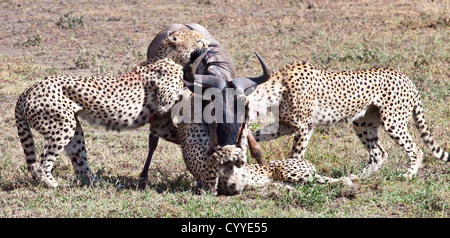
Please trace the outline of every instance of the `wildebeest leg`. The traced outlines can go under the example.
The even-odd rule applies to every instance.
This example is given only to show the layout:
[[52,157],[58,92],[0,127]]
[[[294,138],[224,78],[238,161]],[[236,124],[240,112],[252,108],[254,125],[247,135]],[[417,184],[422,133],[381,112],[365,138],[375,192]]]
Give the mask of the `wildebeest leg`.
[[248,133],[247,139],[248,139],[250,154],[251,152],[251,157],[255,159],[256,160],[258,164],[262,165],[263,164],[262,155],[262,151],[260,146],[253,137],[252,133]]
[[158,144],[159,137],[150,132],[149,135],[149,150],[145,164],[141,173],[140,174],[140,180],[145,184],[148,180],[148,176],[149,168],[153,154]]

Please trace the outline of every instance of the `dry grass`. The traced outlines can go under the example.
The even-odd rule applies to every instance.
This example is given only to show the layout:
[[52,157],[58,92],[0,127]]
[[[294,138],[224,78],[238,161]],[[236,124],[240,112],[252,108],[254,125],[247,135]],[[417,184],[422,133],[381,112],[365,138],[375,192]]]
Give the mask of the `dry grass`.
[[[0,114],[0,217],[450,217],[450,165],[435,160],[419,140],[416,131],[412,130],[417,142],[425,151],[425,166],[414,181],[406,181],[397,177],[403,172],[407,161],[404,152],[385,135],[381,136],[385,149],[390,153],[389,161],[380,173],[350,189],[337,185],[306,184],[289,191],[272,188],[264,190],[253,189],[237,197],[214,197],[208,194],[193,195],[195,185],[191,175],[185,169],[179,148],[167,142],[160,143],[151,166],[149,186],[144,190],[136,189],[138,175],[146,157],[148,127],[120,133],[106,131],[83,123],[91,169],[109,184],[102,187],[79,187],[71,183],[72,169],[66,155],[60,157],[53,172],[61,186],[56,189],[46,189],[29,178],[14,123],[13,111],[17,97],[26,87],[46,76],[54,74],[86,75],[93,74],[113,75],[125,72],[145,59],[146,49],[155,34],[169,24],[194,22],[204,25],[230,52],[236,64],[239,75],[257,75],[260,70],[252,51],[257,50],[275,70],[297,59],[309,61],[324,69],[351,69],[381,66],[394,68],[409,76],[421,91],[428,123],[436,140],[448,151],[450,150],[450,43],[450,7],[448,1],[306,1],[261,0],[247,1],[233,0],[221,1],[217,0],[197,1],[187,4],[183,1],[157,1],[79,1],[73,2],[49,1],[0,1]],[[308,148],[307,159],[314,163],[321,173],[336,177],[358,172],[366,162],[366,152],[348,124],[341,127],[316,130]],[[293,138],[285,137],[262,145],[266,160],[283,158],[289,154]],[[37,140],[38,149],[42,147],[42,140]],[[123,189],[113,185],[124,185]]]

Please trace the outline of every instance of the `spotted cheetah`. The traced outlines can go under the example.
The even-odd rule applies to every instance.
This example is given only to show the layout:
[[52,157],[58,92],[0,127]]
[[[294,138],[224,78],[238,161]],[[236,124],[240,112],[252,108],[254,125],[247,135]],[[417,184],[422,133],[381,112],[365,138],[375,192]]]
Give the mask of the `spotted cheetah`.
[[278,107],[278,115],[276,119],[279,126],[277,131],[271,131],[263,128],[254,132],[254,136],[257,141],[266,141],[286,135],[295,133],[291,157],[303,160],[308,142],[315,126],[326,126],[335,125],[349,120],[353,122],[353,127],[359,139],[365,146],[369,154],[369,162],[358,175],[362,178],[366,178],[378,170],[386,160],[388,155],[381,145],[378,133],[380,125],[394,141],[404,149],[409,159],[409,164],[406,172],[402,175],[407,178],[415,176],[421,166],[423,155],[422,150],[417,147],[407,129],[407,124],[412,113],[417,128],[423,141],[429,148],[434,156],[448,162],[449,154],[441,149],[432,137],[426,125],[423,108],[418,91],[410,79],[394,70],[386,68],[377,68],[347,71],[327,71],[321,70],[306,62],[301,61],[292,63],[277,71],[272,73],[270,79],[264,84],[259,86],[249,97],[251,114],[263,114],[271,107]]
[[216,174],[209,175],[210,179],[215,178],[217,182],[216,190],[211,191],[218,195],[234,195],[241,194],[245,188],[253,187],[266,187],[270,185],[282,186],[289,188],[295,184],[300,184],[315,181],[322,184],[329,183],[340,183],[349,187],[353,186],[352,179],[356,179],[354,176],[335,178],[324,176],[317,174],[314,166],[308,161],[295,158],[288,158],[276,160],[271,160],[264,164],[252,164],[246,163],[239,167],[228,161],[236,161],[240,159],[232,157],[240,157],[242,153],[238,148],[228,147],[224,147],[214,152],[208,159],[206,163],[210,171],[217,171]]
[[[83,77],[65,76],[56,76],[46,77],[23,92],[18,99],[15,110],[16,123],[21,143],[24,151],[28,169],[33,177],[48,187],[56,187],[58,184],[51,173],[55,159],[64,150],[70,158],[75,172],[75,177],[81,181],[92,182],[98,181],[88,166],[83,132],[77,117],[84,119],[90,123],[100,125],[112,130],[133,129],[154,121],[160,116],[168,113],[176,100],[178,92],[184,87],[182,81],[183,67],[189,63],[192,54],[207,49],[209,44],[199,32],[191,30],[171,32],[163,41],[152,58],[136,67],[130,72],[126,74],[112,77],[96,76]],[[30,128],[34,129],[44,136],[45,141],[40,163],[37,161],[32,134]]]

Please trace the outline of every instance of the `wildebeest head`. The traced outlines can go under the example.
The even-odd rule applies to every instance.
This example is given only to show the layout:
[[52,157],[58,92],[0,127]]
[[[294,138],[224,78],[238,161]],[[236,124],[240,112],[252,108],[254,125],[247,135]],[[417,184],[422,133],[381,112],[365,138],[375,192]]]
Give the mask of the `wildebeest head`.
[[197,95],[201,95],[203,100],[203,120],[208,124],[211,141],[211,147],[209,152],[211,153],[213,148],[216,149],[224,146],[231,145],[241,147],[246,141],[248,122],[248,104],[246,96],[253,92],[258,85],[267,81],[270,76],[269,68],[262,58],[255,52],[263,70],[263,75],[256,77],[245,77],[233,79],[232,81],[221,80],[215,75],[199,75],[195,73],[198,65],[208,52],[206,51],[196,59],[189,69],[187,66],[183,81],[190,91]]

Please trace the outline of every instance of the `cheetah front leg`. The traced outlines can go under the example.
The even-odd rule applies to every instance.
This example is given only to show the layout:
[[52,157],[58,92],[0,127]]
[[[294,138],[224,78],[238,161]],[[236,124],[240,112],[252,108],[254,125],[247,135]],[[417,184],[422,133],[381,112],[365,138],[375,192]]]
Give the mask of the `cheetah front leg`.
[[294,138],[293,147],[291,153],[291,158],[293,158],[304,159],[304,158],[309,140],[313,132],[313,128],[314,128],[311,124],[305,123],[301,123],[295,134]]
[[[293,148],[291,154],[291,160],[295,160],[295,163],[299,164],[298,168],[302,168],[299,172],[299,174],[304,174],[301,177],[307,181],[315,180],[320,183],[341,183],[348,186],[353,186],[353,182],[350,180],[355,177],[349,177],[333,178],[325,176],[319,175],[316,171],[314,166],[310,162],[305,159],[306,149],[309,141],[314,129],[313,125],[308,123],[302,123],[296,133],[294,139]],[[290,171],[296,171],[295,169]],[[290,177],[295,177],[294,175]]]

